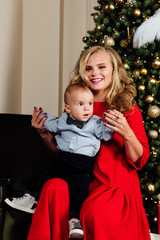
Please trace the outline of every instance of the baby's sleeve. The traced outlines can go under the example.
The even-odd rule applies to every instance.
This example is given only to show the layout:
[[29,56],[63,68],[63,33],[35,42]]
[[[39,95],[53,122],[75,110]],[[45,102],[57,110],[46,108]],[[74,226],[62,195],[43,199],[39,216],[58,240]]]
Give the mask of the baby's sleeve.
[[115,132],[111,129],[110,129],[107,127],[105,125],[101,118],[97,117],[97,119],[95,121],[95,126],[94,128],[96,137],[99,139],[107,141],[111,139],[114,133]]
[[[60,120],[56,117],[50,114],[46,113],[46,117],[47,117],[46,121],[44,123],[44,128],[50,132],[55,132],[55,134],[58,130],[58,122]],[[42,112],[43,115],[45,112]]]

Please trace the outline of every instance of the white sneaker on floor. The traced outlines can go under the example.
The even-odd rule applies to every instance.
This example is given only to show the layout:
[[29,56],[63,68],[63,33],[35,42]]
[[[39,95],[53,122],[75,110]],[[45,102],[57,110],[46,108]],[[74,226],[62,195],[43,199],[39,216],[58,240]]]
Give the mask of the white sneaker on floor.
[[80,223],[80,220],[75,218],[73,218],[69,220],[69,238],[78,239],[83,239],[83,230]]
[[31,195],[27,193],[25,194],[21,197],[17,198],[7,198],[4,200],[7,204],[13,208],[23,211],[34,214],[35,210],[36,210],[37,202],[36,200],[35,202],[35,197],[31,196]]

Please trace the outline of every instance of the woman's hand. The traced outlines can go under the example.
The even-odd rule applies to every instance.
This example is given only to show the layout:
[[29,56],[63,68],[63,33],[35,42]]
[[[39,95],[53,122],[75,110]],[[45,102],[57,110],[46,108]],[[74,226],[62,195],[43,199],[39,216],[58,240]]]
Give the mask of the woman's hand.
[[47,119],[46,114],[41,114],[41,115],[39,114],[43,111],[42,108],[40,108],[34,107],[34,108],[31,121],[31,126],[35,128],[36,130],[40,135],[46,145],[53,153],[57,153],[58,152],[57,145],[55,139],[55,137],[45,129],[43,125],[46,119]]
[[43,111],[42,108],[40,108],[34,107],[33,113],[32,115],[31,126],[35,128],[42,138],[43,136],[43,135],[47,133],[47,131],[44,127],[43,125],[45,121],[47,118],[45,114],[40,115],[41,112]]
[[116,110],[108,110],[108,112],[105,112],[103,117],[106,119],[106,124],[105,124],[108,128],[112,129],[116,132],[121,136],[124,138],[131,137],[129,136],[133,135],[133,132],[128,123],[126,119],[123,115],[123,114]]
[[103,114],[105,115],[103,116],[106,120],[106,121],[105,125],[109,128],[113,130],[117,133],[122,137],[123,137],[124,144],[126,157],[130,160],[130,161],[135,162],[139,159],[140,159],[143,153],[143,149],[142,145],[137,138],[135,134],[129,125],[126,119],[123,115],[123,114],[116,110],[108,110],[108,112]]

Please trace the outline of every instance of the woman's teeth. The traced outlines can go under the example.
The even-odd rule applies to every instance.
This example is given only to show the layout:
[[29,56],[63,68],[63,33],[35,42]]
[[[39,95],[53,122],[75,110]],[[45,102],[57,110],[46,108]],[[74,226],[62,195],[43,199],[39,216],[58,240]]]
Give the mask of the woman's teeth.
[[100,78],[98,79],[92,79],[91,82],[98,82],[103,80]]

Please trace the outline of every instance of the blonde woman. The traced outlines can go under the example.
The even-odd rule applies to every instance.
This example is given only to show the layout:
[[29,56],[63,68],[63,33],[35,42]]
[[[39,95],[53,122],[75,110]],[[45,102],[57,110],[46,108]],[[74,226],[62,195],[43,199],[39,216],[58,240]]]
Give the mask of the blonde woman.
[[[147,219],[143,205],[138,176],[136,170],[140,170],[146,162],[149,156],[149,149],[148,142],[143,125],[143,120],[139,109],[134,99],[136,95],[136,91],[123,66],[120,56],[111,48],[105,47],[95,46],[88,49],[81,54],[74,71],[75,75],[69,84],[77,83],[81,81],[86,81],[94,96],[94,114],[102,118],[105,122],[107,127],[115,131],[113,138],[107,142],[102,142],[100,151],[98,153],[94,169],[94,178],[90,185],[90,192],[81,209],[80,218],[84,233],[84,240],[150,240],[149,228]],[[28,240],[68,240],[69,196],[67,183],[63,180],[59,179],[51,179],[44,185],[32,223],[29,234]],[[44,119],[39,114],[39,110],[35,109],[33,113],[32,124],[37,130],[43,138],[45,142],[50,148],[55,149],[53,137],[42,129]]]

